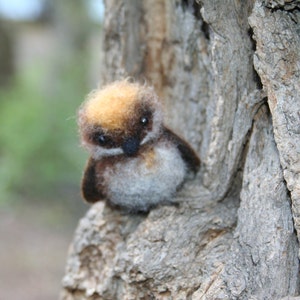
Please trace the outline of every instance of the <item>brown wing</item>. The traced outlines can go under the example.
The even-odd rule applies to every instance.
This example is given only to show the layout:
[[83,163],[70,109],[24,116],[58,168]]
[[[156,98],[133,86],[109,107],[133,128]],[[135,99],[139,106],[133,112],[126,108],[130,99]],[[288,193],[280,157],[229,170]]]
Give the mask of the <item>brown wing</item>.
[[93,158],[89,158],[88,162],[85,169],[81,184],[81,189],[83,198],[89,203],[93,203],[104,199],[104,197],[103,193],[99,190],[99,186],[100,186],[97,181],[96,170],[96,162]]
[[164,127],[163,135],[174,143],[178,149],[180,153],[182,158],[186,164],[189,169],[195,173],[199,170],[200,166],[200,160],[198,156],[188,143],[181,138],[168,128]]

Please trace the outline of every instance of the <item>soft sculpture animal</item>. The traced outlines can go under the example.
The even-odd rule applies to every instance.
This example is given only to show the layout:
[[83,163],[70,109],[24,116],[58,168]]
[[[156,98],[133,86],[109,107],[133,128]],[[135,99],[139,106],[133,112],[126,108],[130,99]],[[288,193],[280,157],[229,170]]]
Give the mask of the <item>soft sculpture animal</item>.
[[162,106],[153,88],[148,86],[123,80],[114,82],[101,89],[95,90],[89,94],[86,100],[79,109],[78,120],[82,143],[89,151],[91,155],[87,164],[82,181],[82,194],[85,200],[91,203],[106,199],[110,205],[132,212],[145,212],[159,204],[169,203],[175,193],[184,181],[189,171],[196,173],[200,166],[200,160],[190,145],[174,133],[163,124]]

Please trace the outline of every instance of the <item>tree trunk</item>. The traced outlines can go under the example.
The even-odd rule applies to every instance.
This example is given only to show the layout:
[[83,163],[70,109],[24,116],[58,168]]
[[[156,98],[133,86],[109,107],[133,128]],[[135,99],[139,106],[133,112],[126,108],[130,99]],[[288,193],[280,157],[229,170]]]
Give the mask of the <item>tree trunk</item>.
[[147,215],[125,215],[111,209],[101,202],[94,205],[79,223],[68,258],[61,299],[294,299],[299,293],[299,265],[298,256],[300,232],[300,115],[299,111],[300,71],[300,3],[296,0],[259,0],[255,1],[211,0],[196,1],[132,0],[106,0],[104,51],[105,55],[103,83],[128,75],[139,79],[144,78],[153,85],[164,103],[169,126],[186,138],[197,149],[202,161],[202,167],[196,179],[188,182],[177,196],[179,207],[165,206],[153,210]]

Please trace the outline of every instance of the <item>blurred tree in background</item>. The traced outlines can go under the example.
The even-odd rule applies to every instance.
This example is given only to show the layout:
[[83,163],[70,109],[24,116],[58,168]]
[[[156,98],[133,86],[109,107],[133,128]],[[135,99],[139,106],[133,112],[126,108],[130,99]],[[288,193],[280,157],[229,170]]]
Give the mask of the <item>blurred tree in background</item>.
[[[91,81],[90,66],[97,64],[91,60],[92,56],[91,42],[94,30],[100,36],[100,25],[93,22],[88,14],[87,1],[81,0],[75,2],[54,0],[44,0],[40,15],[35,20],[21,21],[2,20],[0,27],[1,50],[0,55],[0,66],[6,76],[0,75],[0,84],[13,76],[12,58],[8,55],[14,56],[14,63],[16,72],[10,85],[2,86],[0,90],[0,165],[0,205],[5,205],[26,199],[37,203],[46,200],[62,199],[68,201],[68,196],[74,203],[74,194],[79,198],[79,182],[85,158],[85,154],[78,145],[76,118],[76,111],[86,94],[97,81],[95,77]],[[14,43],[8,43],[10,38]],[[9,50],[10,44],[13,49]],[[5,31],[1,29],[10,28]],[[7,67],[2,67],[5,63]]]
[[14,73],[13,58],[13,42],[9,31],[5,23],[1,20],[0,21],[0,46],[1,44],[0,51],[0,87],[4,86],[10,83]]
[[49,0],[0,0],[0,238],[1,242],[0,253],[0,299],[45,300],[56,299],[60,289],[60,284],[63,274],[65,258],[73,229],[86,207],[81,199],[79,187],[80,179],[87,155],[80,147],[77,133],[76,114],[78,107],[86,95],[98,83],[101,64],[101,19],[95,17],[99,11],[93,6],[101,4],[101,0],[77,0],[71,1]]

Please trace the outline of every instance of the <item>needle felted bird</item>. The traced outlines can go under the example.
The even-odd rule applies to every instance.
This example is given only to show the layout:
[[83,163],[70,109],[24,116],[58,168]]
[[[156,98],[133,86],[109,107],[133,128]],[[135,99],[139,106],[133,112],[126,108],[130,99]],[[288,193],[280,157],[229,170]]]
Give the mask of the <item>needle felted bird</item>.
[[153,88],[149,86],[125,80],[120,80],[112,83],[101,89],[97,89],[90,93],[79,109],[78,120],[82,143],[91,153],[82,180],[82,194],[85,200],[91,203],[101,200],[106,200],[111,205],[125,210],[129,212],[146,212],[157,205],[170,202],[175,193],[184,181],[189,171],[196,173],[200,166],[200,160],[189,144],[163,125],[163,117],[162,106]]

